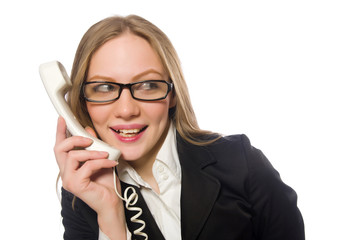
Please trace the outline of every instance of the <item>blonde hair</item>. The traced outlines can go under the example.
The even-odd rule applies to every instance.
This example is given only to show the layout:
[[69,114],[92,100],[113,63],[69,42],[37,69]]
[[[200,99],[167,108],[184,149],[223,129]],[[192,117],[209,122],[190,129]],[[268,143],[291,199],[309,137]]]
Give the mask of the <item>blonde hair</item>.
[[[170,118],[182,138],[191,143],[199,145],[206,145],[216,140],[219,136],[209,131],[201,130],[198,125],[194,111],[192,107],[188,90],[182,71],[180,61],[172,44],[166,35],[157,27],[143,18],[135,15],[130,15],[126,17],[115,16],[104,19],[90,27],[83,37],[80,42],[75,56],[71,74],[72,88],[69,94],[69,103],[72,110],[79,121],[83,126],[93,126],[92,122],[87,111],[85,101],[81,93],[81,88],[83,83],[87,78],[88,69],[92,56],[103,44],[127,31],[145,39],[151,46],[159,56],[164,67],[174,84],[174,91],[173,95],[176,99],[176,107],[170,111]],[[199,138],[206,135],[207,137],[202,140]]]

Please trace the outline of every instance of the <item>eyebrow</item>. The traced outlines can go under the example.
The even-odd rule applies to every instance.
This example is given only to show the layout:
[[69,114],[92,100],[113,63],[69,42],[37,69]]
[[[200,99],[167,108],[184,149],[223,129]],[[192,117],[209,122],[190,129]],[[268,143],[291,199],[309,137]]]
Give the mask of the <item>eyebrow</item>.
[[[132,81],[136,79],[138,79],[144,76],[152,73],[157,74],[161,77],[163,76],[163,74],[156,70],[152,68],[151,68],[132,77]],[[86,80],[89,81],[96,79],[101,79],[107,81],[115,82],[115,78],[114,80],[113,78],[99,75],[96,75]]]
[[115,81],[113,78],[103,76],[99,75],[96,75],[92,77],[87,80],[88,81],[90,81],[96,79],[96,80],[101,79],[107,81],[112,81],[110,82]]
[[147,75],[153,73],[160,75],[161,78],[163,75],[163,74],[156,70],[152,68],[150,69],[149,69],[139,74],[138,74],[131,79],[135,79],[143,77],[141,76]]

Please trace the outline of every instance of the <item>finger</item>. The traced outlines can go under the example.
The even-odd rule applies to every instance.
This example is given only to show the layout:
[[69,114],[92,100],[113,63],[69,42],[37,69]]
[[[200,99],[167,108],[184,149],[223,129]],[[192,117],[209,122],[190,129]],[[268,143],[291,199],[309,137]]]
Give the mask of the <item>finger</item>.
[[117,162],[112,160],[106,159],[98,159],[96,160],[86,161],[82,166],[77,172],[82,179],[87,179],[91,178],[91,176],[97,172],[102,169],[108,169],[117,166],[118,164]]
[[[67,138],[61,142],[56,144],[54,147],[54,151],[57,163],[62,174],[65,170],[65,166],[68,161],[69,155],[70,154],[68,153],[82,151],[80,150],[75,150],[73,149],[79,148],[83,148],[87,147],[91,145],[93,141],[91,139],[78,136],[73,136],[69,138]],[[88,159],[92,158],[92,155],[90,156],[86,156],[86,155],[80,160],[84,159]],[[69,166],[79,166],[79,161],[76,162]],[[101,156],[94,156],[93,158],[104,158],[102,154]],[[71,159],[77,159],[78,157],[76,156]]]
[[103,151],[98,151],[80,150],[73,150],[68,153],[68,158],[67,160],[70,164],[70,162],[74,162],[75,163],[71,165],[78,166],[79,166],[79,163],[83,163],[87,161],[89,161],[101,159],[106,159],[108,155],[108,153]]
[[72,179],[77,172],[86,162],[90,162],[99,160],[100,159],[104,159],[108,156],[107,152],[96,151],[80,150],[74,150],[69,152],[67,157],[65,161],[62,164],[62,168],[60,168],[61,170],[62,179],[71,176]]
[[63,141],[66,137],[66,123],[63,117],[59,116],[58,119],[57,125],[56,138],[56,143]]
[[87,138],[80,136],[74,136],[67,138],[62,140],[62,141],[56,143],[54,147],[54,151],[57,153],[66,153],[74,149],[79,148],[85,148],[89,146],[93,143],[93,140],[89,138]]
[[106,155],[105,153],[93,151],[81,150],[75,150],[77,151],[72,151],[68,154],[68,158],[62,163],[63,165],[61,172],[62,177],[66,177],[70,175],[74,175],[82,166],[85,162],[90,161],[94,161],[94,159],[104,159]]

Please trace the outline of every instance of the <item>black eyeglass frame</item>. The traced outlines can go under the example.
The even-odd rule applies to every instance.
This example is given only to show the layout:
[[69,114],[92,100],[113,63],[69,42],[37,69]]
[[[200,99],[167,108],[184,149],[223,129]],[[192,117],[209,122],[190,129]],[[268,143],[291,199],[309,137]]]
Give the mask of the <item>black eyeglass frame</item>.
[[[82,93],[85,100],[89,102],[102,103],[112,102],[117,100],[119,99],[124,88],[128,88],[130,92],[133,99],[143,101],[155,101],[162,100],[166,98],[173,88],[173,86],[174,86],[172,82],[168,82],[164,80],[144,80],[146,81],[142,81],[131,83],[125,84],[113,82],[105,81],[100,81],[84,82],[82,85]],[[167,84],[168,88],[166,93],[164,97],[162,97],[155,99],[146,99],[138,98],[133,95],[133,91],[131,89],[132,86],[138,84],[142,83],[146,83],[149,82],[162,82]],[[86,97],[85,90],[85,86],[93,83],[98,83],[111,84],[119,86],[118,97],[115,98],[110,100],[102,101],[93,100]]]

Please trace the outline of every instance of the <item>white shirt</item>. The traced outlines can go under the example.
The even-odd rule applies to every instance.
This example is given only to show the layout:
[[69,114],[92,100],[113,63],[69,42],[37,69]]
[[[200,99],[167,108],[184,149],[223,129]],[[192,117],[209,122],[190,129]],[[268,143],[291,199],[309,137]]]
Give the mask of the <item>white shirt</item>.
[[[140,191],[145,201],[159,228],[166,240],[181,240],[180,205],[181,183],[181,168],[177,152],[176,135],[176,128],[171,123],[166,138],[160,150],[157,155],[154,163],[152,169],[154,177],[157,182],[159,188],[160,194],[154,192],[148,183],[144,181],[134,169],[126,163],[120,163],[122,171],[119,172],[119,178],[124,182],[140,187]],[[99,240],[104,240],[109,239],[105,234],[100,231]],[[128,231],[127,239],[131,239],[130,233]],[[142,219],[142,214],[138,219]]]

